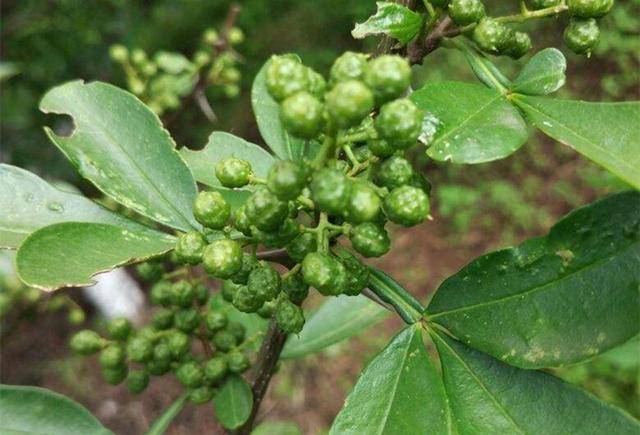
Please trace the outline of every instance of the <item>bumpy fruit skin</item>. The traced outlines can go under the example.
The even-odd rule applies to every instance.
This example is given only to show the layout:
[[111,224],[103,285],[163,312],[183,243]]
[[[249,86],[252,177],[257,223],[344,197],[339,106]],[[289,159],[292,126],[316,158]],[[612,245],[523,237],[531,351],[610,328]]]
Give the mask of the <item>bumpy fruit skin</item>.
[[282,290],[288,297],[290,301],[296,304],[300,304],[305,300],[309,293],[309,286],[304,280],[302,273],[298,272],[287,276],[282,280]]
[[277,101],[282,101],[286,98],[298,92],[308,90],[310,86],[308,75],[306,69],[301,63],[289,56],[273,56],[270,61],[266,71],[266,84],[269,94]]
[[361,53],[358,53],[347,51],[337,58],[331,68],[329,76],[331,85],[339,82],[343,82],[351,80],[360,80],[363,78],[367,65],[367,56]]
[[194,213],[196,220],[206,227],[213,229],[222,229],[226,224],[229,219],[231,212],[230,206],[225,200],[219,192],[204,191],[206,192],[199,192],[194,203]]
[[329,168],[325,168],[317,173],[314,177],[310,185],[311,197],[316,204],[323,210],[331,214],[339,215],[346,209],[349,199],[351,187],[351,183],[343,173]]
[[257,311],[256,313],[261,317],[265,319],[270,319],[273,315],[277,306],[277,300],[272,300],[274,301],[269,301],[264,303]]
[[343,128],[351,127],[360,123],[374,108],[374,96],[370,89],[361,82],[356,80],[337,83],[333,89],[325,95],[327,111],[336,124]]
[[317,239],[315,235],[311,233],[306,232],[301,234],[291,241],[285,248],[287,253],[292,259],[298,263],[302,262],[306,255],[317,250]]
[[419,223],[426,219],[429,213],[429,199],[425,192],[418,188],[411,186],[403,186],[393,190],[385,199],[384,204],[384,210],[387,216],[391,221],[404,226],[411,226]]
[[252,172],[251,164],[247,161],[233,157],[229,157],[216,163],[215,172],[217,178],[224,187],[233,188],[237,188],[242,187],[249,183]]
[[177,311],[174,316],[174,324],[176,328],[186,333],[190,333],[194,331],[199,325],[200,318],[198,312],[194,309],[188,308]]
[[346,271],[343,265],[337,259],[326,253],[316,252],[307,255],[302,263],[302,270],[305,283],[315,288],[321,293],[326,296],[333,295],[337,295],[341,293],[346,283]]
[[309,84],[308,91],[310,93],[315,97],[319,99],[322,99],[326,90],[327,85],[325,80],[323,76],[310,68],[306,67],[305,70],[306,70]]
[[349,197],[348,205],[345,216],[348,221],[354,223],[359,223],[371,221],[378,217],[381,205],[381,200],[373,188],[367,183],[362,181],[353,183]]
[[250,363],[249,359],[246,355],[239,351],[232,351],[227,354],[227,363],[229,371],[233,373],[240,374],[246,371],[250,367]]
[[213,397],[214,391],[211,387],[207,386],[204,386],[193,389],[189,394],[189,398],[194,404],[201,405],[208,403]]
[[287,244],[300,234],[300,224],[293,219],[287,218],[277,230],[273,232],[267,232],[259,230],[255,226],[252,230],[253,239],[259,241],[267,248],[278,248]]
[[149,383],[149,375],[144,371],[137,370],[129,372],[126,382],[127,387],[130,392],[134,394],[138,394],[145,390]]
[[376,184],[392,189],[405,185],[410,183],[414,175],[414,171],[409,161],[402,157],[398,156],[392,156],[384,161],[378,166],[376,168],[374,176]]
[[233,220],[235,228],[239,231],[246,236],[251,236],[251,223],[246,213],[246,209],[244,204],[237,208],[233,213]]
[[288,215],[288,208],[287,203],[280,200],[266,188],[259,188],[248,198],[245,204],[245,212],[250,222],[262,231],[274,231],[282,224]]
[[385,140],[381,139],[375,139],[368,142],[368,146],[373,155],[381,158],[385,158],[390,156],[394,154],[397,150],[397,149],[393,147],[390,143]]
[[175,331],[168,335],[166,343],[169,348],[174,359],[179,359],[183,357],[190,349],[190,343],[189,336],[179,331]]
[[94,331],[86,329],[74,334],[70,341],[70,346],[73,351],[82,355],[90,355],[95,353],[103,347],[103,339]]
[[451,0],[448,7],[449,14],[454,23],[460,26],[464,26],[470,24],[480,21],[485,15],[485,9],[483,3],[479,0]]
[[545,9],[545,8],[557,6],[561,3],[561,0],[527,0],[527,3],[530,9],[535,10]]
[[236,337],[232,333],[227,330],[223,330],[217,332],[213,337],[212,341],[216,348],[222,352],[226,352],[230,350],[236,346]]
[[381,138],[386,141],[395,148],[403,150],[415,145],[422,128],[424,113],[414,103],[407,99],[403,98],[388,103],[382,106],[379,114],[375,121],[375,128]]
[[127,342],[127,347],[126,351],[128,358],[132,361],[140,363],[150,360],[153,355],[153,350],[154,350],[152,342],[146,338],[142,337],[134,337]]
[[509,38],[511,34],[506,26],[492,18],[485,18],[473,29],[473,39],[476,43],[483,51],[494,54],[500,54],[508,44]]
[[364,77],[364,81],[368,87],[372,90],[375,97],[376,104],[380,105],[386,102],[401,96],[408,88],[410,84],[411,74],[411,70],[407,61],[399,56],[393,55],[383,55],[369,62]]
[[532,43],[530,38],[527,33],[516,31],[513,35],[510,41],[506,50],[506,54],[515,59],[519,59],[532,49]]
[[128,369],[126,365],[121,365],[114,368],[103,368],[101,371],[103,378],[107,383],[112,385],[116,385],[120,383],[127,377]]
[[263,304],[263,299],[259,297],[256,293],[252,292],[247,286],[240,286],[234,295],[232,303],[236,309],[242,312],[249,313],[253,313],[257,311]]
[[281,160],[272,165],[268,173],[266,183],[268,190],[282,200],[291,200],[297,198],[300,194],[306,183],[306,175],[305,171],[300,165],[289,160]]
[[239,244],[233,240],[225,239],[221,239],[213,242],[205,248],[203,255],[203,264],[204,268],[207,272],[215,277],[222,279],[228,279],[240,270],[242,266],[242,261],[243,253]]
[[184,234],[179,237],[175,250],[177,256],[180,262],[193,265],[199,264],[201,260],[203,250],[207,243],[206,238],[200,233],[196,231],[192,231]]
[[564,42],[570,50],[577,54],[588,54],[598,43],[600,35],[600,31],[594,18],[585,20],[572,18],[564,33]]
[[111,319],[108,323],[106,327],[108,336],[113,339],[121,341],[126,340],[129,336],[131,332],[132,328],[131,322],[127,318],[121,317]]
[[298,306],[285,299],[278,304],[275,317],[277,325],[285,332],[295,334],[299,333],[303,328],[305,321],[303,310]]
[[230,280],[226,280],[228,281],[224,281],[221,287],[221,293],[224,300],[228,302],[232,302],[234,297],[237,292],[243,285],[241,284],[236,284]]
[[100,352],[99,361],[100,365],[105,368],[113,368],[119,366],[123,364],[125,360],[125,353],[123,348],[119,345],[109,345]]
[[246,329],[244,325],[238,322],[230,321],[228,325],[226,330],[232,334],[236,341],[236,345],[244,341],[246,333]]
[[355,157],[359,163],[363,163],[375,155],[367,145],[363,145],[358,147],[353,150],[353,153]]
[[261,265],[253,270],[251,272],[248,279],[247,287],[250,293],[257,296],[261,302],[270,301],[276,298],[280,292],[281,286],[281,278],[278,272],[271,266],[267,263],[261,263]]
[[203,320],[207,331],[212,332],[216,332],[225,328],[228,323],[228,319],[225,313],[218,311],[209,311],[204,315]]
[[176,369],[175,374],[180,383],[185,387],[190,388],[194,388],[199,387],[202,383],[204,379],[204,373],[202,368],[195,362],[190,361],[182,364]]
[[171,350],[167,343],[161,341],[154,346],[152,361],[156,361],[158,362],[165,361],[170,362],[173,358]]
[[567,3],[571,15],[581,18],[597,18],[601,17],[610,11],[614,4],[614,0],[568,0]]
[[324,125],[324,106],[317,98],[310,93],[306,92],[298,92],[288,97],[281,103],[280,112],[280,117],[285,129],[294,136],[305,139],[311,139],[316,137],[321,131]]
[[156,359],[150,361],[145,364],[145,368],[148,373],[155,376],[160,376],[165,374],[169,372],[171,368],[171,361],[167,360],[154,360]]
[[374,223],[368,222],[353,227],[350,232],[349,237],[353,247],[357,252],[366,257],[378,257],[387,253],[390,248],[390,240],[386,231],[382,226]]
[[200,305],[202,305],[206,303],[209,298],[210,294],[209,290],[205,284],[201,283],[198,283],[194,285],[195,297],[196,302]]
[[186,308],[191,306],[195,298],[195,290],[191,283],[184,281],[178,281],[172,285],[171,292],[171,301],[173,305]]
[[151,289],[150,293],[150,297],[152,304],[156,305],[169,306],[172,302],[172,284],[168,281],[160,281],[154,285]]
[[249,275],[254,268],[258,265],[258,261],[254,254],[244,253],[242,259],[242,265],[239,271],[231,277],[232,281],[237,284],[246,284],[248,280]]
[[210,383],[215,384],[221,381],[225,376],[227,372],[228,368],[226,358],[218,356],[207,361],[204,367],[204,376],[206,380]]
[[153,327],[159,330],[164,330],[173,327],[173,317],[174,315],[172,311],[168,309],[161,309],[154,314],[151,321]]
[[369,282],[369,269],[365,266],[354,256],[349,252],[343,249],[339,254],[340,260],[347,270],[347,283],[344,290],[344,294],[351,296],[359,295]]

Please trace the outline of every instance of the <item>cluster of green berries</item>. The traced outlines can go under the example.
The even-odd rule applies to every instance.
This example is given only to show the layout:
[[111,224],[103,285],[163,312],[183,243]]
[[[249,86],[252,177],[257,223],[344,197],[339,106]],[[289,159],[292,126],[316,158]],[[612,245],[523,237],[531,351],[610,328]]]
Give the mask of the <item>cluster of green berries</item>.
[[184,280],[173,282],[161,279],[152,286],[150,296],[152,304],[157,306],[148,325],[137,329],[126,318],[114,318],[107,323],[105,337],[92,330],[82,330],[72,337],[70,343],[71,349],[82,355],[98,354],[104,380],[113,385],[125,382],[128,389],[135,394],[141,393],[148,386],[150,377],[173,373],[180,383],[190,391],[190,399],[197,404],[207,403],[213,396],[216,387],[223,383],[227,375],[244,373],[250,366],[250,359],[245,350],[253,338],[245,337],[246,331],[243,325],[228,318],[227,308],[216,302],[205,285]]
[[567,4],[571,18],[569,23],[564,32],[564,41],[568,48],[577,54],[584,54],[589,55],[598,42],[600,37],[600,31],[596,20],[604,16],[610,11],[614,4],[614,0],[567,0]]
[[158,115],[179,107],[181,98],[191,93],[201,74],[206,77],[207,93],[214,97],[235,98],[240,92],[239,83],[242,76],[238,67],[238,55],[231,49],[232,45],[241,43],[245,37],[240,29],[232,27],[223,39],[213,28],[204,32],[201,45],[190,60],[179,53],[159,51],[151,59],[144,50],[137,48],[130,51],[127,47],[117,44],[110,47],[110,57],[123,67],[129,90],[140,98]]

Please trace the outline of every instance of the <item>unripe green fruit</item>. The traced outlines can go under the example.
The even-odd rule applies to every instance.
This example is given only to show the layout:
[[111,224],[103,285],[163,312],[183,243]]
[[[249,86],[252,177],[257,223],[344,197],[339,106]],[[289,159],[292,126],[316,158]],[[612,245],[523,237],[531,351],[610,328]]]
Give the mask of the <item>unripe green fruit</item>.
[[161,278],[164,273],[164,266],[160,263],[153,261],[147,261],[149,262],[142,263],[136,266],[136,271],[139,276],[143,281],[148,282],[156,282]]
[[99,361],[100,365],[105,368],[113,368],[119,366],[123,364],[125,360],[125,353],[123,349],[120,345],[109,345],[100,352]]
[[172,303],[173,295],[173,289],[171,283],[168,281],[160,281],[154,285],[151,289],[150,293],[150,297],[152,304],[157,305],[167,306]]
[[345,128],[354,126],[360,123],[374,108],[374,96],[370,89],[361,82],[356,80],[341,82],[335,85],[332,90],[325,95],[326,107],[329,114],[338,126]]
[[258,309],[257,314],[261,317],[265,319],[270,319],[273,315],[278,304],[277,300],[274,300],[266,302]]
[[227,280],[222,283],[221,289],[221,293],[224,300],[228,302],[232,302],[234,297],[237,292],[243,285],[235,283],[230,280]]
[[305,139],[311,139],[317,137],[322,130],[325,121],[324,114],[324,106],[319,100],[310,93],[306,92],[298,92],[288,97],[281,103],[280,112],[280,118],[285,129],[294,136]]
[[351,187],[351,183],[344,174],[332,169],[325,168],[318,172],[314,177],[309,187],[311,192],[311,198],[319,208],[331,214],[339,215],[345,210],[348,204]]
[[152,342],[155,340],[158,331],[152,326],[150,325],[146,325],[138,330],[136,333],[136,337],[141,338],[143,338]]
[[514,33],[506,50],[506,54],[515,59],[519,59],[532,49],[532,43],[530,38],[527,33],[517,31]]
[[384,55],[370,61],[365,73],[364,78],[365,83],[372,91],[375,97],[376,104],[380,105],[386,102],[401,96],[408,88],[410,84],[411,74],[411,70],[408,62],[400,56],[392,55]]
[[307,255],[302,263],[302,270],[305,283],[315,288],[321,293],[326,296],[331,295],[337,295],[341,293],[346,282],[346,271],[343,265],[337,259],[326,253],[316,252]]
[[161,376],[169,372],[171,368],[171,360],[156,360],[154,359],[149,361],[145,364],[145,368],[148,373],[155,376]]
[[375,127],[381,139],[386,140],[393,148],[404,150],[416,144],[418,137],[421,133],[424,114],[414,103],[407,99],[403,98],[392,101],[386,104],[381,107],[379,115],[375,118]]
[[286,299],[283,299],[278,305],[275,318],[278,325],[284,332],[295,334],[299,333],[303,328],[305,321],[303,310],[298,306]]
[[147,54],[141,49],[136,48],[132,50],[131,55],[131,59],[133,63],[137,64],[141,64],[147,61]]
[[199,387],[202,383],[204,379],[204,373],[202,368],[195,362],[190,361],[182,364],[176,369],[175,374],[179,382],[185,387],[190,388],[194,388]]
[[251,164],[247,161],[233,157],[229,157],[220,161],[216,164],[215,171],[216,177],[224,187],[233,188],[237,188],[242,187],[249,183],[252,172]]
[[227,326],[228,322],[228,318],[223,312],[219,311],[210,311],[205,314],[203,319],[206,329],[210,332],[216,332],[223,329]]
[[214,29],[210,28],[208,30],[207,28],[203,34],[203,41],[208,44],[215,44],[219,37],[219,36],[218,32]]
[[330,82],[334,84],[351,80],[362,80],[367,66],[367,56],[361,53],[358,53],[347,51],[337,58],[332,65],[330,72]]
[[577,19],[571,19],[571,20],[564,33],[564,42],[570,50],[577,54],[589,54],[597,44],[600,36],[600,31],[594,18],[585,20]]
[[239,86],[234,84],[235,85],[226,85],[223,87],[223,91],[226,97],[231,99],[237,97],[240,93],[240,88]]
[[179,331],[173,331],[166,339],[167,346],[168,346],[174,359],[180,359],[189,351],[190,347],[190,343],[189,336]]
[[309,89],[309,78],[304,66],[296,60],[286,56],[272,56],[266,70],[266,84],[269,94],[277,101],[282,101],[286,98],[300,91],[305,91]]
[[215,333],[212,339],[214,346],[219,350],[223,352],[227,352],[236,346],[236,337],[232,333],[227,330],[223,330]]
[[112,368],[103,368],[101,371],[102,376],[105,381],[106,382],[111,385],[116,385],[120,383],[127,377],[128,369],[126,365],[122,365]]
[[557,6],[561,3],[562,0],[527,0],[528,7],[532,10],[538,10],[547,8]]
[[254,227],[252,233],[255,240],[259,241],[268,248],[279,248],[290,242],[300,234],[300,224],[293,219],[287,218],[275,232],[265,232]]
[[113,44],[109,49],[109,54],[112,60],[119,63],[124,63],[127,59],[129,55],[128,49],[124,46],[120,44]]
[[228,40],[230,44],[235,45],[242,43],[245,39],[243,31],[240,28],[236,27],[231,27],[228,32],[227,35],[227,40]]
[[233,373],[240,374],[246,371],[250,367],[250,363],[249,359],[246,355],[241,352],[237,351],[232,351],[227,354],[227,363],[229,371]]
[[355,157],[359,163],[363,163],[375,155],[367,145],[363,145],[358,147],[353,150],[353,153]]
[[410,226],[415,225],[423,221],[428,217],[429,211],[429,199],[425,192],[418,188],[406,185],[395,189],[385,198],[384,205],[384,210],[389,220],[404,226]]
[[239,207],[234,211],[233,216],[233,220],[235,228],[236,229],[246,236],[251,237],[251,223],[248,218],[246,214],[246,209],[244,204]]
[[198,405],[202,405],[207,403],[213,398],[214,390],[207,386],[203,386],[192,390],[189,395],[189,399],[194,403]]
[[229,219],[231,212],[230,206],[229,205],[219,192],[206,191],[202,192],[199,192],[194,203],[194,213],[196,220],[206,227],[213,229],[222,229],[226,224]]
[[206,381],[212,384],[215,384],[221,381],[225,377],[228,368],[226,359],[223,357],[215,357],[206,362],[204,369],[204,374]]
[[361,181],[352,184],[348,205],[345,216],[348,221],[354,223],[360,223],[374,220],[378,215],[380,210],[381,204],[380,198],[372,187],[367,182]]
[[244,341],[246,333],[246,328],[243,324],[234,321],[230,321],[226,329],[229,332],[233,335],[236,341],[236,345]]
[[368,142],[368,146],[372,153],[376,156],[381,158],[385,158],[390,156],[394,154],[397,150],[397,149],[390,145],[386,140],[380,139],[375,139]]
[[376,184],[392,189],[408,184],[409,184],[414,176],[414,171],[409,161],[402,157],[396,156],[392,156],[384,161],[376,167],[374,178]]
[[205,284],[201,283],[199,283],[194,285],[195,296],[196,302],[200,305],[205,305],[208,300],[210,296],[210,293],[208,288]]
[[186,308],[178,311],[174,314],[174,324],[176,328],[186,333],[190,333],[194,331],[199,325],[200,318],[198,312],[194,309],[190,308]]
[[236,309],[242,312],[249,313],[253,313],[257,311],[262,305],[264,300],[255,293],[250,290],[247,286],[240,286],[236,292],[233,299],[232,303]]
[[262,231],[274,231],[282,224],[288,215],[288,208],[287,203],[280,200],[266,188],[259,188],[248,198],[245,204],[245,212],[250,222]]
[[247,286],[249,292],[257,297],[262,305],[262,302],[272,300],[276,298],[280,292],[281,286],[281,278],[278,272],[271,266],[267,263],[263,262],[260,265],[252,270],[249,276]]
[[[79,325],[85,321],[86,317],[84,311],[81,309],[76,308],[72,308],[68,313],[67,319],[70,324],[73,325]],[[0,310],[0,314],[2,312],[1,308]]]
[[351,296],[359,295],[368,284],[369,280],[369,269],[365,266],[354,256],[344,249],[340,254],[340,260],[347,271],[347,281],[344,290],[344,294]]
[[88,330],[83,330],[73,335],[70,341],[70,346],[73,351],[82,355],[90,355],[95,353],[103,347],[103,340],[101,336],[94,331],[86,329]]
[[304,280],[302,273],[298,272],[287,276],[282,280],[282,291],[286,294],[290,301],[296,304],[300,304],[305,300],[309,293],[309,286]]
[[292,259],[298,263],[302,262],[306,255],[317,250],[317,239],[315,234],[304,232],[291,241],[285,248],[287,253]]
[[154,361],[159,361],[157,362],[164,361],[168,362],[173,359],[173,355],[171,350],[168,344],[161,342],[154,346],[153,354],[152,359]]
[[181,307],[189,307],[192,305],[195,298],[195,290],[191,284],[187,281],[182,280],[173,284],[171,290],[171,300],[172,304]]
[[126,382],[127,387],[130,392],[134,394],[138,394],[145,390],[149,383],[149,375],[144,371],[137,370],[129,372]]
[[480,21],[485,15],[485,9],[483,3],[479,0],[451,0],[448,7],[449,14],[454,23],[459,26],[463,26]]
[[615,0],[568,0],[567,4],[571,15],[580,18],[599,18],[609,12],[613,6]]
[[307,73],[309,83],[309,87],[308,92],[315,97],[321,100],[323,99],[326,88],[326,82],[323,76],[312,69],[307,67],[305,69]]
[[485,18],[473,29],[473,39],[482,51],[494,54],[500,54],[508,44],[511,33],[505,25],[491,18]]
[[126,351],[128,358],[132,361],[141,363],[150,360],[153,355],[153,346],[152,342],[148,339],[143,337],[134,337],[127,342],[127,347]]
[[349,233],[349,237],[353,247],[357,252],[366,257],[378,257],[387,253],[390,248],[390,240],[386,231],[383,226],[369,222],[354,226]]
[[122,341],[126,340],[129,336],[131,332],[132,328],[131,322],[127,318],[121,317],[117,317],[119,318],[114,318],[109,321],[106,326],[108,336],[112,339]]
[[205,248],[203,255],[203,264],[204,268],[207,272],[215,277],[222,279],[228,279],[240,270],[242,266],[242,259],[243,253],[239,244],[233,240],[225,239],[221,239],[213,242]]
[[281,160],[274,163],[271,167],[268,173],[266,183],[268,190],[282,200],[291,200],[297,198],[300,194],[306,183],[306,175],[305,171],[300,165],[289,160]]

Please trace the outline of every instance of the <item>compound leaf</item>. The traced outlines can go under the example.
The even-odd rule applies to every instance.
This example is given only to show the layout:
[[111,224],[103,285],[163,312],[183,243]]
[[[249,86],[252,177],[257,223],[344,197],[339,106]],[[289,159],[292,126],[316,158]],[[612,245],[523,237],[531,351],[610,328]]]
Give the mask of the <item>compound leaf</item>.
[[548,48],[539,52],[528,61],[514,81],[511,89],[515,92],[530,95],[546,95],[554,92],[564,85],[566,78],[565,74],[566,68],[566,60],[562,52],[554,48]]
[[418,34],[423,24],[423,20],[420,14],[415,12],[404,6],[393,2],[376,2],[377,8],[376,14],[371,16],[363,23],[357,23],[351,33],[354,38],[358,39],[362,39],[368,36],[384,34],[392,37],[398,40],[402,44],[406,44]]
[[213,399],[216,417],[225,428],[232,429],[239,427],[247,420],[251,413],[253,402],[253,396],[251,388],[244,379],[236,375],[227,378],[224,384],[217,391]]

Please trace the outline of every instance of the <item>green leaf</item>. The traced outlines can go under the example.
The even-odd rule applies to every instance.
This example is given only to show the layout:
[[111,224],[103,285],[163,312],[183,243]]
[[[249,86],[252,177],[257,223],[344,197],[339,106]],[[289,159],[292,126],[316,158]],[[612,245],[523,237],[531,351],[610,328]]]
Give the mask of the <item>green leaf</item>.
[[[249,339],[259,335],[261,336],[265,334],[269,322],[261,317],[254,314],[245,313],[238,310],[230,303],[226,302],[223,298],[221,293],[219,292],[212,296],[210,304],[211,308],[215,310],[219,310],[225,313],[230,321],[242,324],[246,330],[246,337]],[[253,340],[252,344],[250,345],[253,349],[258,350],[262,340]]]
[[45,290],[54,290],[62,287],[75,286],[86,286],[94,284],[92,277],[97,274],[121,266],[156,256],[172,249],[175,243],[175,238],[161,233],[135,232],[122,227],[107,224],[66,222],[45,227],[34,232],[24,240],[17,253],[16,262],[18,274],[23,282],[27,285]]
[[342,295],[337,297],[327,299],[318,310],[314,312],[306,322],[300,334],[290,336],[281,354],[281,358],[295,358],[316,352],[348,338],[361,332],[366,328],[383,319],[389,312],[364,296],[351,297]]
[[49,129],[45,129],[49,137],[78,169],[81,175],[91,181],[102,191],[126,207],[160,223],[184,231],[200,227],[193,216],[192,204],[196,194],[196,186],[190,171],[175,149],[173,141],[166,130],[162,126],[158,117],[132,94],[105,83],[97,82],[86,84],[81,81],[74,81],[56,87],[47,92],[40,104],[40,109],[46,113],[68,114],[74,119],[75,131],[68,137],[59,136]]
[[471,47],[466,43],[458,39],[452,39],[447,41],[444,45],[457,49],[462,52],[476,77],[487,86],[499,92],[504,93],[511,85],[510,81],[495,65],[486,55]]
[[624,412],[602,402],[590,395],[544,372],[520,369],[506,365],[486,355],[471,349],[447,337],[433,334],[441,360],[444,382],[453,413],[456,428],[463,434],[612,434],[620,435],[640,433],[640,425]]
[[0,216],[0,248],[17,248],[24,238],[37,229],[59,222],[90,222],[111,224],[121,226],[134,231],[153,231],[148,228],[110,211],[98,204],[80,195],[61,190],[51,185],[34,174],[30,172],[17,167],[4,164],[0,164]]
[[563,86],[565,82],[566,60],[562,52],[554,48],[548,48],[539,52],[530,59],[525,65],[515,80],[511,89],[515,92],[530,95],[546,95],[554,92]]
[[640,296],[638,290],[640,279],[640,193],[631,191],[612,196],[576,210],[554,225],[547,236],[530,240],[517,247],[495,252],[479,257],[443,283],[437,291],[427,309],[428,319],[444,327],[460,340],[509,364],[525,368],[536,368],[563,365],[583,360],[621,344],[640,332]]
[[405,44],[414,38],[419,32],[422,26],[423,22],[422,16],[404,6],[391,2],[376,2],[377,7],[377,11],[375,15],[369,17],[365,22],[356,24],[351,33],[354,38],[358,39],[362,39],[368,36],[384,34],[399,40],[401,44]]
[[259,71],[254,80],[251,92],[251,102],[256,121],[261,135],[265,142],[274,153],[281,159],[300,160],[304,154],[305,142],[288,134],[285,130],[281,122],[279,112],[279,105],[269,94],[266,87],[266,70],[270,61],[267,61]]
[[640,190],[640,102],[596,103],[519,95],[513,95],[511,100],[522,109],[531,123],[550,137],[572,148],[624,180],[636,188]]
[[265,421],[255,428],[251,433],[251,435],[303,435],[299,428],[296,424],[292,422],[278,421]]
[[24,435],[28,434],[39,435],[67,435],[72,434],[95,435],[107,435],[113,433],[107,429],[86,409],[79,404],[64,396],[44,388],[5,385],[0,385],[0,433],[7,435]]
[[418,434],[451,434],[451,422],[442,382],[424,347],[420,324],[407,327],[395,337],[387,347],[365,368],[331,427],[330,434],[401,434],[405,435]]
[[152,425],[146,433],[146,435],[160,435],[164,434],[172,422],[175,418],[182,410],[187,402],[190,393],[186,393],[181,396],[168,407],[159,418],[154,421]]
[[433,114],[438,121],[439,125],[432,144],[427,150],[427,154],[435,160],[470,164],[486,162],[504,158],[518,149],[527,139],[528,134],[524,121],[518,112],[502,94],[486,87],[474,84],[455,82],[437,82],[428,84],[412,94],[411,99],[422,109]]
[[243,378],[236,375],[231,375],[216,393],[213,399],[216,417],[225,428],[230,429],[234,429],[246,422],[251,413],[253,402],[253,397],[251,388]]

